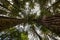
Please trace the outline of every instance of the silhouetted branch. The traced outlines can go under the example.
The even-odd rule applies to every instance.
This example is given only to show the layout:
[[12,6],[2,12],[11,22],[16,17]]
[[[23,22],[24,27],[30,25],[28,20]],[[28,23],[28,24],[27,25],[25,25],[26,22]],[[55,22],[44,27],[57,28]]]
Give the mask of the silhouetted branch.
[[34,27],[32,27],[32,29],[37,36],[38,36],[40,40],[42,40],[41,36],[37,33]]

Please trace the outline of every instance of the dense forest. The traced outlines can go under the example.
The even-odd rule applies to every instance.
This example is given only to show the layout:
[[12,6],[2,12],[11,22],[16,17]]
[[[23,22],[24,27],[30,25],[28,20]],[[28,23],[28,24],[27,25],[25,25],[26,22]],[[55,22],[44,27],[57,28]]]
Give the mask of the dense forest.
[[0,0],[0,40],[60,40],[60,0]]

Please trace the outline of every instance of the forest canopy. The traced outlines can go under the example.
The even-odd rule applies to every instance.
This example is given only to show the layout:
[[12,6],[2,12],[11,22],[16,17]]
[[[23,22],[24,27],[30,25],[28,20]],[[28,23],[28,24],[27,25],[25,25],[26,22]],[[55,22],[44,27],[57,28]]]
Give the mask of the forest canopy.
[[60,0],[0,0],[0,40],[60,40]]

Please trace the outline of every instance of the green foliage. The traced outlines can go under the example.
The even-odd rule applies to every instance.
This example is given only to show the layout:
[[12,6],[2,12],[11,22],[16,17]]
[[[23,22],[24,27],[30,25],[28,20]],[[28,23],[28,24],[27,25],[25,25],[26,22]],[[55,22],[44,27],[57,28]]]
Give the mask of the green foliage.
[[4,34],[0,35],[1,40],[5,40],[4,39],[8,40],[9,37],[9,40],[14,40],[12,39],[17,40],[28,40],[28,36],[26,32],[20,32],[15,28],[6,29],[8,30],[7,32],[6,30]]
[[5,14],[6,16],[7,12],[4,10],[0,10],[0,14]]
[[28,40],[28,35],[24,32],[22,32],[21,35],[21,40]]
[[46,34],[50,33],[50,30],[46,28],[45,27],[44,25],[43,27],[41,27],[42,32]]
[[0,1],[3,5],[2,6],[7,9],[10,10],[8,7],[10,5],[11,5],[9,1],[6,0],[2,1],[4,0],[0,0]]

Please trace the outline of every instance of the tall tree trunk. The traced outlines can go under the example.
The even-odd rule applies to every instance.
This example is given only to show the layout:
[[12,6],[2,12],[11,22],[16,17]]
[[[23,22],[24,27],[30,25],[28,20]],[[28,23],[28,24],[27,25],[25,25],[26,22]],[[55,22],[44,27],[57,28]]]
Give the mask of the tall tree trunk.
[[40,21],[42,25],[46,26],[46,28],[47,28],[53,32],[59,35],[60,37],[60,14],[54,14],[56,15],[48,16],[44,16]]
[[0,16],[0,31],[1,31],[8,28],[12,27],[24,22],[23,20],[25,19],[20,19],[7,17]]
[[[41,3],[40,2],[41,7],[40,5],[41,9],[42,11],[43,9],[42,14],[42,18],[41,18],[37,20],[38,22],[36,23],[40,24],[44,25],[44,26],[53,32],[59,35],[60,37],[60,14],[50,15],[51,14],[50,10],[47,10],[52,7],[58,6],[60,2],[60,0],[58,0],[58,1],[51,5],[51,6],[47,8],[46,9],[44,4],[43,7]],[[45,15],[48,14],[47,16]],[[58,7],[56,7],[56,8],[57,8]],[[48,17],[48,15],[49,15],[49,16]]]

